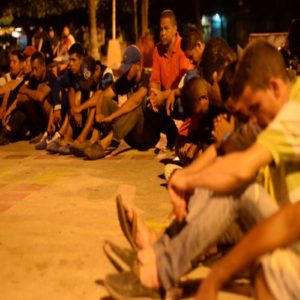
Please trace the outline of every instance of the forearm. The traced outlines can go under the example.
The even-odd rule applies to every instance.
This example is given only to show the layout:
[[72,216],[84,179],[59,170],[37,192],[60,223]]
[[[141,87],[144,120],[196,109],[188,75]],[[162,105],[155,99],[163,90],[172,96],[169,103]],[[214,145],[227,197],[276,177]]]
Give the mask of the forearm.
[[171,89],[166,89],[168,90],[161,91],[160,98],[161,101],[166,101],[167,99],[170,95],[172,91]]
[[235,274],[243,270],[255,262],[258,257],[274,250],[279,247],[288,245],[300,238],[300,222],[299,218],[300,210],[300,202],[286,207],[273,216],[255,227],[249,234],[244,237],[240,243],[221,260],[214,265],[211,272],[208,277],[214,280],[218,283],[219,288]]
[[92,107],[95,107],[97,102],[95,98],[96,97],[91,97],[90,99],[79,106],[80,110],[82,111]]
[[92,107],[96,107],[97,101],[97,100],[101,95],[102,93],[103,92],[98,90],[98,91],[95,92],[89,100],[80,105],[81,110],[84,110]]
[[74,89],[72,87],[69,91],[69,104],[71,109],[76,106],[76,94]]
[[7,110],[6,115],[11,115],[11,114],[17,107],[18,103],[18,99],[16,99],[9,107]]
[[134,95],[132,95],[125,103],[114,112],[111,115],[112,120],[113,120],[119,117],[132,111],[136,108],[141,104],[142,98],[140,98]]
[[126,102],[119,108],[114,112],[111,115],[112,120],[113,120],[123,115],[132,111],[138,107],[139,106],[140,106],[143,100],[147,95],[148,90],[144,87],[141,87],[140,89],[130,96]]
[[215,161],[217,157],[217,153],[214,145],[210,145],[203,153],[200,153],[196,159],[188,166],[185,169],[184,167],[184,171],[187,173],[185,174],[191,174],[199,172],[211,164]]
[[16,107],[20,105],[25,102],[29,101],[30,100],[28,96],[24,94],[18,94],[16,100],[15,99],[16,105]]
[[26,96],[30,99],[32,99],[34,101],[39,102],[43,102],[47,95],[46,95],[43,93],[37,90],[26,89],[26,90],[24,94]]
[[161,85],[162,84],[158,83],[151,81],[150,84],[150,89],[155,89],[160,90],[161,89]]
[[259,169],[271,163],[273,160],[272,156],[268,149],[262,145],[258,144],[256,144],[244,151],[231,153],[222,157],[206,168],[199,172],[187,176],[186,181],[187,186],[192,189],[197,187],[206,188],[218,192],[231,192],[241,187],[252,180],[256,175]]
[[179,88],[177,88],[171,91],[173,92],[175,96],[180,96],[181,94],[181,89]]
[[5,93],[3,99],[3,101],[1,107],[4,111],[5,110],[7,109],[8,100],[10,93],[10,91],[9,91]]
[[227,155],[226,159],[222,157],[214,163],[203,169],[198,172],[194,172],[187,175],[186,180],[187,186],[191,189],[200,188],[204,188],[209,189],[216,192],[231,192],[239,188],[244,184],[249,181],[254,177],[256,173],[251,176],[247,176],[243,174],[239,168],[243,168],[245,167],[236,163],[239,161],[239,154],[234,157]]

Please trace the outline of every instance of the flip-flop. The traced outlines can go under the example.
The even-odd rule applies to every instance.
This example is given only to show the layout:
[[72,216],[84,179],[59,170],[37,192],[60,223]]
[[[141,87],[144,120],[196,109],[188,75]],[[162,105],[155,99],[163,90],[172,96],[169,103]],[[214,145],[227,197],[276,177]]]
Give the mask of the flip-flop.
[[103,250],[107,257],[117,270],[121,272],[125,272],[129,271],[134,268],[135,265],[137,261],[137,254],[135,250],[123,248],[109,241],[105,241],[103,245]]
[[127,217],[126,212],[124,208],[122,198],[120,194],[116,196],[116,202],[118,218],[120,225],[121,228],[124,235],[128,241],[131,246],[133,250],[137,250],[138,248],[136,243],[137,217],[134,211],[133,213],[133,217],[132,222],[129,221]]

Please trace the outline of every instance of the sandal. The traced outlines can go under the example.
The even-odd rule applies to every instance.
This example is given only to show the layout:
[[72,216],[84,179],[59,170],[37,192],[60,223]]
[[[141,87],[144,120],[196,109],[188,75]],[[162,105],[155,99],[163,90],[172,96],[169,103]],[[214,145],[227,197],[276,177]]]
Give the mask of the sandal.
[[124,235],[128,241],[132,248],[135,252],[138,248],[136,242],[137,219],[137,215],[133,211],[133,217],[132,222],[129,221],[127,217],[126,212],[124,208],[121,195],[119,193],[116,198],[116,202],[118,218],[120,225],[121,228]]
[[119,272],[129,271],[133,269],[136,263],[137,259],[137,253],[133,250],[120,247],[113,243],[109,241],[105,241],[103,245],[103,250],[109,260]]

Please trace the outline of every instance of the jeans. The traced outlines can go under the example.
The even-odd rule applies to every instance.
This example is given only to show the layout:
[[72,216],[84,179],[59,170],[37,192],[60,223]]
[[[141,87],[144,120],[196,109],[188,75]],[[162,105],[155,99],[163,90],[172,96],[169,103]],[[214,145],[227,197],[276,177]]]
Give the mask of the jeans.
[[193,268],[192,262],[204,252],[209,246],[218,241],[230,226],[233,222],[237,221],[243,231],[247,231],[262,220],[276,212],[279,208],[277,204],[268,194],[260,184],[256,183],[251,183],[247,187],[232,194],[220,194],[204,189],[196,189],[188,204],[188,214],[185,221],[179,225],[177,222],[172,223],[158,241],[154,244],[154,249],[156,256],[159,279],[166,290],[176,285],[182,275],[183,275]]

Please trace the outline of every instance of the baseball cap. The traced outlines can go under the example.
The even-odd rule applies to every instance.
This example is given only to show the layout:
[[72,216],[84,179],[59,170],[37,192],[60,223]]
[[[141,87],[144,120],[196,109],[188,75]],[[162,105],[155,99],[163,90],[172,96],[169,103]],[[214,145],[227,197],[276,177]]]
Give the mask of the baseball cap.
[[90,88],[93,83],[93,75],[95,70],[96,64],[96,62],[94,58],[90,56],[86,56],[83,60],[81,64],[81,76],[80,85],[82,89],[87,90]]
[[137,46],[133,45],[131,45],[127,47],[123,55],[123,59],[121,63],[120,70],[123,74],[124,73],[128,72],[131,66],[140,62],[142,57],[141,53]]

